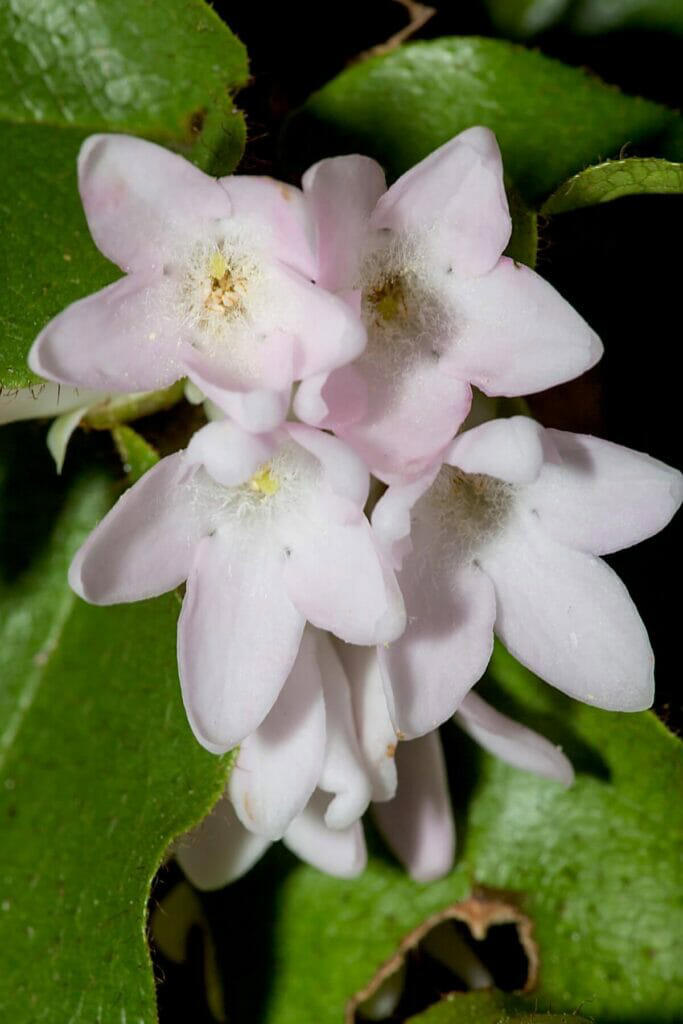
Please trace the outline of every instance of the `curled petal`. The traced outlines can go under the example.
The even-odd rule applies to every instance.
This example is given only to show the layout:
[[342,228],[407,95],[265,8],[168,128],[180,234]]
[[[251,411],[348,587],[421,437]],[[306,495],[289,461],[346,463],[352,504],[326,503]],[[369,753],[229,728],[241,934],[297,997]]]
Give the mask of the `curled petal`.
[[321,374],[308,378],[300,384],[294,399],[294,410],[299,419],[306,423],[316,427],[335,430],[339,427],[356,422],[366,414],[368,406],[368,386],[366,380],[354,363],[335,370],[328,374]]
[[299,652],[289,677],[273,707],[259,728],[242,741],[237,762],[231,774],[228,788],[236,813],[246,828],[272,840],[280,839],[295,817],[302,812],[312,795],[322,771],[326,745],[325,704],[313,632],[308,628],[303,635]]
[[284,843],[292,852],[318,869],[332,876],[351,879],[358,876],[364,870],[367,860],[366,848],[361,823],[357,822],[344,829],[329,829],[325,823],[324,817],[329,797],[318,789],[305,809],[291,824],[284,837]]
[[507,244],[511,231],[511,222],[503,181],[503,169],[500,151],[493,132],[483,127],[473,127],[461,133],[440,147],[403,175],[379,200],[371,221],[373,228],[410,232],[423,232],[435,227],[438,248],[448,262],[455,266],[460,274],[475,275],[484,274],[494,266]]
[[229,487],[243,483],[262,465],[271,457],[276,446],[276,438],[270,434],[249,434],[228,420],[219,420],[207,424],[193,435],[186,451],[185,460],[188,465],[203,465],[211,477],[219,483]]
[[536,732],[498,712],[474,692],[470,692],[464,699],[455,716],[455,721],[481,746],[495,756],[517,768],[557,781],[568,787],[574,781],[574,775],[572,765],[561,749]]
[[411,538],[411,511],[417,501],[431,486],[441,467],[438,460],[431,468],[409,483],[391,485],[379,500],[372,514],[372,524],[381,548],[387,559],[397,570],[401,568],[404,559],[413,549]]
[[322,160],[308,169],[302,180],[303,189],[311,207],[317,228],[319,272],[317,281],[322,287],[335,291],[356,287],[359,276],[359,263],[367,244],[370,214],[387,186],[382,168],[371,158],[354,154]]
[[544,530],[561,543],[595,554],[606,554],[626,548],[657,533],[669,522],[680,506],[683,495],[683,478],[678,471],[647,455],[598,438],[548,429],[547,434],[554,447],[555,458],[546,462],[536,483],[522,492],[523,503],[537,515]]
[[210,527],[211,505],[194,475],[188,472],[182,453],[176,453],[162,460],[126,491],[77,552],[69,571],[69,583],[75,591],[89,602],[103,605],[147,599],[173,589],[187,578],[197,544]]
[[165,388],[183,375],[177,356],[180,326],[164,313],[165,281],[160,277],[138,274],[123,278],[98,292],[72,304],[47,324],[36,339],[30,351],[28,361],[33,371],[51,380],[103,392],[132,392]]
[[229,217],[231,213],[230,201],[217,182],[183,158],[153,143],[129,135],[91,135],[82,145],[78,163],[79,187],[91,234],[101,252],[125,271],[158,268],[175,248],[178,236],[194,235],[203,221]]
[[381,673],[375,648],[339,643],[337,650],[350,686],[358,741],[372,786],[372,800],[377,801],[389,800],[395,795],[397,782],[395,755],[398,740],[388,712]]
[[624,584],[602,560],[578,551],[569,550],[545,535],[530,515],[520,519],[518,528],[480,553],[479,562],[495,586],[497,604],[496,631],[512,655],[546,681],[576,699],[608,710],[637,711],[651,706],[654,686],[654,660],[647,633]]
[[467,473],[484,474],[513,483],[526,483],[536,479],[542,466],[544,454],[543,443],[543,428],[527,416],[517,416],[512,418],[491,420],[457,436],[443,457],[447,463],[458,467]]
[[327,728],[327,739],[323,769],[318,784],[320,789],[334,795],[325,812],[324,821],[329,828],[344,829],[360,818],[367,808],[371,795],[371,785],[357,741],[348,681],[329,635],[318,632],[316,640],[324,694]]
[[269,390],[261,388],[245,389],[243,382],[235,379],[196,350],[188,347],[183,351],[182,362],[190,380],[204,395],[226,415],[246,431],[257,434],[267,433],[279,427],[286,418],[290,397],[290,386],[280,390]]
[[488,395],[521,395],[533,393],[569,380],[585,372],[599,360],[603,351],[601,341],[584,320],[554,288],[530,269],[503,257],[491,272],[477,278],[463,279],[454,274],[449,277],[452,301],[460,322],[456,344],[452,346],[447,357],[448,370],[460,379],[469,381]]
[[434,731],[416,740],[400,743],[397,751],[398,791],[393,800],[373,805],[373,814],[390,847],[416,881],[427,882],[440,878],[452,868],[455,850],[455,828],[451,809],[444,758],[438,731]]
[[219,889],[241,877],[260,859],[270,844],[268,839],[246,830],[239,821],[227,795],[223,795],[204,822],[178,840],[175,849],[175,856],[186,876],[195,887],[203,891],[210,891]]
[[178,659],[183,699],[190,724],[199,742],[213,753],[225,753],[260,726],[275,702],[296,660],[305,619],[293,606],[282,585],[281,552],[268,542],[262,531],[237,519],[222,522],[216,532],[203,540],[197,548],[178,625]]

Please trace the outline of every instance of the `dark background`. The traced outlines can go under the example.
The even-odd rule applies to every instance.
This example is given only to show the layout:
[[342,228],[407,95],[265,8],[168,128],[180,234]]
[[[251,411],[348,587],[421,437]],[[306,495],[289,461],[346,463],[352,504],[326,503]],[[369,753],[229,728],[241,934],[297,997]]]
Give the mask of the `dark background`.
[[[534,412],[545,425],[598,434],[648,453],[674,465],[680,465],[678,413],[683,397],[679,377],[681,265],[679,241],[683,236],[683,200],[678,196],[629,197],[601,207],[559,216],[541,225],[538,270],[580,311],[604,339],[606,353],[601,365],[582,379],[533,398]],[[248,48],[252,79],[235,100],[247,118],[248,145],[239,171],[286,176],[277,159],[278,139],[288,114],[362,52],[386,40],[407,22],[406,11],[393,0],[274,4],[265,0],[219,0],[213,6]],[[576,36],[560,27],[525,44],[572,65],[585,67],[623,90],[679,108],[683,39],[653,32],[624,31],[596,37]],[[674,524],[658,537],[609,559],[629,588],[649,630],[657,660],[657,712],[677,732],[683,727],[677,675],[678,613],[676,574],[680,525]],[[179,969],[156,955],[161,1023],[211,1021],[201,995],[201,935],[193,935],[189,965]],[[419,39],[465,34],[497,36],[483,5],[477,0],[431,0],[438,13],[413,37]],[[274,902],[277,885],[289,864],[287,851],[277,849],[239,884],[262,927]],[[254,930],[240,935],[232,954],[248,976],[265,978],[270,969],[267,937]],[[258,1019],[258,994],[252,984],[228,1000],[238,1022]],[[216,929],[231,928],[220,893],[205,901],[205,908]],[[151,898],[154,905],[182,875],[172,864],[161,872]]]

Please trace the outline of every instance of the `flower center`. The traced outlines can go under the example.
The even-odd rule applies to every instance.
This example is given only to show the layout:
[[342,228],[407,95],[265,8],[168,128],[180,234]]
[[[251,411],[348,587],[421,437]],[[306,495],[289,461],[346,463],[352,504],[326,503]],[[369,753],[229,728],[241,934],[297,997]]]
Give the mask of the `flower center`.
[[248,483],[249,490],[265,496],[271,496],[277,493],[280,487],[279,482],[272,472],[271,463],[267,463],[262,466],[253,474]]
[[223,253],[218,249],[210,255],[208,266],[209,277],[204,298],[204,305],[209,312],[221,314],[228,317],[234,314],[244,315],[244,299],[247,288],[247,278],[244,273],[230,264]]
[[439,533],[442,540],[462,551],[472,554],[500,534],[506,525],[513,510],[516,489],[515,485],[485,474],[469,474],[455,467],[443,465],[431,488],[415,506],[413,517]]

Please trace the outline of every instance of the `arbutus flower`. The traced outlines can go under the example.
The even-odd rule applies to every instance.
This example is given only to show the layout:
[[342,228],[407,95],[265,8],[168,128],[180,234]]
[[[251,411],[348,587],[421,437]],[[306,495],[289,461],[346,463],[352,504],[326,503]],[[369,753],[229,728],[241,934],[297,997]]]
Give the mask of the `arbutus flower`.
[[[280,838],[291,851],[321,871],[342,878],[356,877],[366,865],[366,850],[360,819],[371,798],[374,819],[390,848],[415,880],[425,882],[444,876],[452,867],[455,853],[455,832],[444,757],[438,730],[409,742],[399,742],[387,711],[375,650],[335,643],[328,634],[308,628],[304,634],[299,658],[272,711],[256,732],[242,743],[226,792],[208,817],[176,844],[175,854],[190,880],[201,889],[217,889],[240,877],[257,862],[273,842]],[[494,710],[477,695],[469,694],[455,720],[487,750],[516,766],[569,786],[573,778],[572,767],[562,752],[542,737]]]
[[683,490],[681,474],[653,458],[597,438],[547,429],[522,416],[488,422],[458,435],[446,452],[444,459],[411,483],[389,487],[372,514],[376,534],[392,558],[406,604],[409,625],[400,639],[378,649],[394,727],[409,737],[425,734],[450,717],[485,670],[491,654],[494,630],[514,657],[546,681],[574,698],[610,710],[634,711],[650,707],[653,695],[653,656],[646,630],[623,583],[599,556],[630,546],[662,530],[680,506]]
[[297,659],[306,620],[354,644],[381,644],[397,637],[405,626],[403,602],[392,570],[385,568],[364,512],[370,477],[358,457],[337,438],[300,424],[289,424],[270,435],[248,435],[228,420],[208,424],[194,435],[187,449],[163,459],[122,497],[77,552],[68,575],[73,589],[90,602],[103,605],[151,598],[188,581],[178,626],[178,663],[184,702],[194,734],[207,749],[219,753],[230,749],[256,730],[272,708]]
[[355,155],[326,159],[310,168],[303,180],[304,192],[313,211],[317,227],[321,285],[343,296],[359,311],[368,333],[368,346],[352,365],[308,379],[299,389],[294,403],[298,416],[306,422],[333,429],[360,453],[374,474],[388,482],[403,480],[424,470],[453,437],[468,414],[473,384],[488,395],[513,396],[534,393],[577,376],[599,361],[603,347],[592,329],[550,285],[529,268],[502,255],[512,232],[500,153],[492,132],[476,126],[460,134],[427,157],[386,190],[383,172],[375,160]]
[[84,142],[78,161],[80,194],[92,236],[100,251],[127,273],[125,277],[93,295],[72,304],[49,323],[36,339],[28,359],[32,370],[49,380],[103,392],[130,392],[164,388],[185,375],[247,430],[273,430],[286,416],[292,382],[348,362],[362,351],[366,332],[346,303],[315,285],[317,266],[311,222],[300,190],[267,178],[236,176],[212,179],[181,157],[145,140],[119,135],[95,135]]

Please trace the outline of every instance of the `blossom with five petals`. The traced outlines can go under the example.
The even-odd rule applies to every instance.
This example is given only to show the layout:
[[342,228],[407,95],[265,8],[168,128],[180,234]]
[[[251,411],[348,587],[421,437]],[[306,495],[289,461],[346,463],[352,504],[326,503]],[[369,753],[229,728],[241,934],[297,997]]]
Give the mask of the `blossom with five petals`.
[[295,409],[303,421],[333,429],[360,453],[375,474],[388,482],[417,474],[451,441],[469,411],[472,383],[489,395],[515,396],[536,392],[578,376],[598,361],[603,351],[599,339],[574,309],[536,272],[502,255],[512,233],[500,153],[494,135],[484,127],[467,129],[416,165],[386,190],[383,173],[377,162],[359,155],[329,158],[308,169],[302,184],[317,224],[321,285],[344,296],[360,312],[368,332],[368,346],[354,364],[307,380],[298,390]]
[[133,392],[163,388],[186,376],[247,430],[272,430],[286,416],[292,381],[343,365],[360,353],[366,341],[362,324],[343,301],[315,285],[317,265],[311,220],[301,191],[268,178],[237,176],[213,179],[179,156],[147,141],[122,135],[95,135],[85,141],[78,160],[79,186],[90,231],[100,251],[127,273],[124,278],[65,309],[42,330],[31,350],[28,363],[37,374],[52,381],[103,392]]
[[357,456],[338,439],[304,425],[290,423],[269,435],[248,435],[228,420],[208,424],[194,435],[187,449],[163,459],[123,495],[78,551],[69,573],[70,584],[85,600],[103,605],[153,597],[188,582],[178,626],[178,662],[183,696],[190,723],[199,741],[212,752],[225,752],[256,730],[271,709],[295,663],[306,620],[354,644],[382,644],[399,636],[405,625],[405,612],[393,571],[384,566],[364,511],[370,477]]
[[600,557],[654,535],[668,523],[683,499],[683,477],[675,470],[650,457],[598,438],[547,429],[522,416],[490,421],[456,436],[441,462],[410,483],[390,487],[372,513],[375,530],[397,569],[408,617],[408,628],[398,640],[378,650],[394,726],[409,737],[423,735],[451,716],[485,669],[492,651],[494,629],[512,655],[546,681],[575,698],[606,709],[632,711],[649,707],[653,697],[653,656],[645,628],[623,583]]

